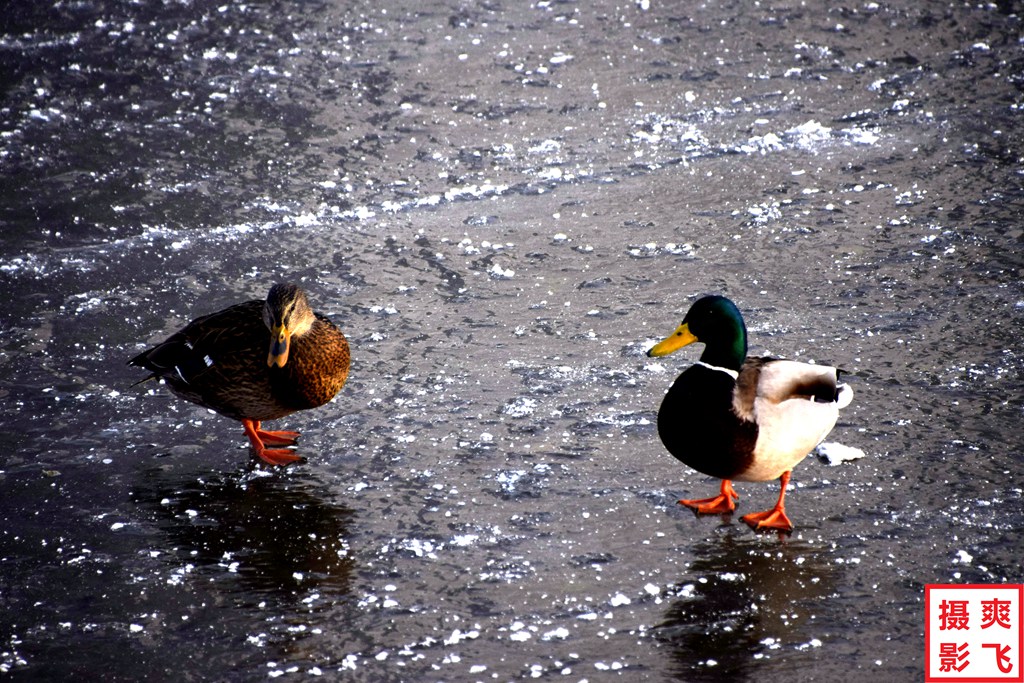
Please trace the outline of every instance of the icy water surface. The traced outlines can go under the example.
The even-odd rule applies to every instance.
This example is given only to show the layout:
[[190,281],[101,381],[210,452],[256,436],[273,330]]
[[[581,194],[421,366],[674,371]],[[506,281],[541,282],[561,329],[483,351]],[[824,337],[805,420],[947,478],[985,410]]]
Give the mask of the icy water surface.
[[[16,680],[206,680],[509,681],[919,680],[923,670],[923,585],[934,582],[1022,582],[1021,384],[1024,49],[1014,4],[875,2],[816,9],[802,4],[643,2],[402,3],[14,2],[0,20],[0,288],[0,396],[0,677]],[[718,482],[681,467],[660,445],[654,422],[662,394],[699,350],[648,360],[644,349],[674,329],[692,300],[707,291],[728,294],[746,314],[753,350],[847,368],[856,396],[828,440],[865,453],[835,466],[815,455],[796,468],[787,502],[794,534],[756,534],[734,517],[695,517],[674,500],[712,495]],[[351,381],[332,404],[279,422],[301,432],[305,465],[274,471],[252,463],[239,425],[176,399],[124,363],[195,316],[254,297],[281,279],[297,280],[352,341]],[[775,483],[738,485],[742,514],[772,505]]]

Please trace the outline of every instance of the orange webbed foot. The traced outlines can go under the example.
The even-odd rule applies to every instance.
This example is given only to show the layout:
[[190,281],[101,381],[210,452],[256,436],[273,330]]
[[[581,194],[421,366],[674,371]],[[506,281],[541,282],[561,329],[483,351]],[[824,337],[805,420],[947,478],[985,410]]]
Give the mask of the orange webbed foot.
[[766,511],[744,515],[741,519],[756,530],[763,529],[775,529],[788,532],[792,531],[794,527],[785,512],[784,504],[786,491],[791,475],[790,471],[785,471],[780,478],[780,493],[776,505],[771,509]]
[[276,446],[289,446],[294,445],[301,433],[292,431],[265,431],[261,429],[257,429],[257,435],[264,444]]
[[789,532],[794,528],[791,522],[788,518],[783,508],[777,507],[766,511],[744,515],[741,519],[750,526],[755,529],[775,529]]
[[[294,445],[301,433],[293,431],[278,431],[262,430],[260,421],[250,421],[248,426],[243,419],[243,425],[246,431],[247,436],[253,441],[253,434],[250,433],[250,425],[255,434],[256,440],[262,444],[266,444],[276,446],[289,446]],[[253,442],[254,448],[257,442]]]
[[699,514],[720,514],[729,513],[735,510],[736,506],[733,500],[738,500],[739,497],[733,488],[730,480],[723,480],[720,494],[714,497],[702,499],[683,499],[678,501],[678,504],[684,505],[693,509]]
[[260,430],[260,421],[242,420],[243,427],[257,457],[269,464],[277,466],[283,466],[305,460],[291,449],[267,449],[265,445],[283,446],[292,445],[298,436],[298,432],[289,432],[285,431],[277,432]]
[[298,462],[303,462],[305,459],[289,449],[256,449],[255,454],[262,460],[270,465],[283,466]]

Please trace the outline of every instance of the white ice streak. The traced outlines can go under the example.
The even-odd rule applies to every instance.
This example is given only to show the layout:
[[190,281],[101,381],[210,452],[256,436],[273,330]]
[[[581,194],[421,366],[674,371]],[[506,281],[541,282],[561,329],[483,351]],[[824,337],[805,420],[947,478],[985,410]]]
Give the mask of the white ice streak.
[[627,427],[639,425],[643,427],[652,423],[644,414],[634,411],[623,411],[612,413],[598,413],[588,420],[588,424],[594,424],[619,427]]
[[814,149],[834,139],[842,139],[854,144],[872,145],[878,143],[879,137],[876,133],[856,126],[836,131],[813,120],[809,120],[801,125],[788,129],[779,134],[772,132],[750,138],[737,146],[738,151],[748,154],[766,154],[792,147],[807,149]]
[[388,200],[377,206],[369,205],[358,206],[338,213],[341,218],[363,221],[376,217],[378,212],[395,213],[411,209],[424,207],[437,206],[444,202],[450,203],[464,199],[478,199],[502,195],[508,190],[509,186],[486,182],[481,184],[474,184],[451,188],[442,194],[433,194],[404,201]]
[[[708,149],[711,145],[699,128],[692,123],[656,114],[651,114],[635,122],[637,129],[631,135],[638,142],[653,146],[665,143],[674,148],[680,147],[691,152]],[[692,92],[688,92],[683,96],[689,104],[695,101],[696,97]]]
[[672,255],[680,255],[691,256],[695,250],[692,244],[686,243],[682,244],[672,243],[665,243],[662,247],[656,243],[652,242],[641,245],[628,245],[627,252],[631,257],[638,258],[650,258],[665,254]]

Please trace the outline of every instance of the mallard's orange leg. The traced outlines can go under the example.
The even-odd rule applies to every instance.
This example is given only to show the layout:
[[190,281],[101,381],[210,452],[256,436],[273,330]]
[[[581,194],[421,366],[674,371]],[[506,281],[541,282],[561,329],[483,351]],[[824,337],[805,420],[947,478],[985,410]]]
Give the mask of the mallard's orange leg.
[[294,451],[286,449],[267,449],[264,444],[261,438],[261,433],[258,428],[259,422],[243,418],[242,422],[245,432],[257,456],[267,463],[274,465],[285,465],[302,460],[302,457],[295,454]]
[[743,515],[742,520],[755,529],[776,529],[786,531],[792,531],[793,527],[785,512],[784,505],[785,494],[790,478],[791,471],[785,471],[780,478],[781,486],[779,498],[773,509],[762,512]]
[[264,444],[279,446],[289,446],[294,445],[301,433],[293,431],[267,431],[261,429],[261,423],[258,421],[254,421],[254,427],[258,436]]
[[720,495],[711,498],[687,500],[679,500],[678,503],[694,509],[701,514],[711,514],[732,512],[736,507],[733,501],[738,499],[738,495],[734,490],[730,480],[726,479],[722,481]]

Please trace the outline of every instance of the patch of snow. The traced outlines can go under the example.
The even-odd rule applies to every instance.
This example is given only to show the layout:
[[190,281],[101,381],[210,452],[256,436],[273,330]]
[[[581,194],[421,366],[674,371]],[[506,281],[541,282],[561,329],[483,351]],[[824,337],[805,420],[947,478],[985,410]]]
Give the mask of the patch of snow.
[[834,466],[850,460],[854,460],[865,457],[865,452],[860,449],[843,445],[835,442],[826,442],[818,445],[816,451],[820,457],[830,465]]

